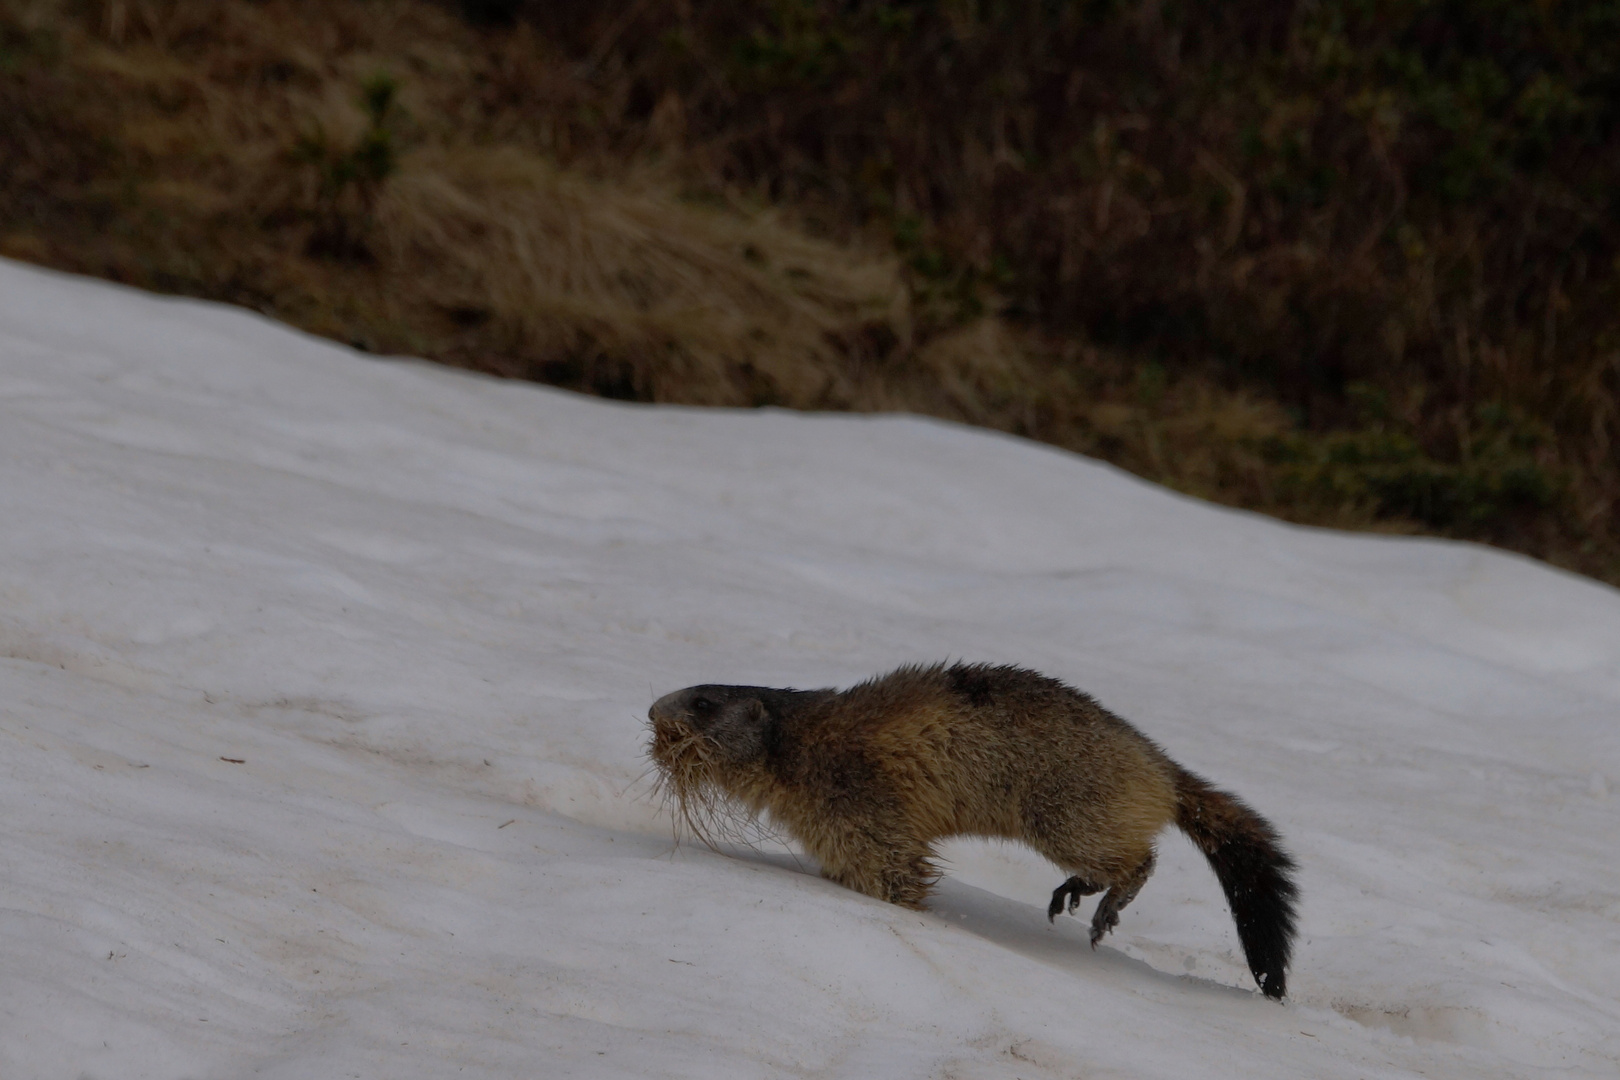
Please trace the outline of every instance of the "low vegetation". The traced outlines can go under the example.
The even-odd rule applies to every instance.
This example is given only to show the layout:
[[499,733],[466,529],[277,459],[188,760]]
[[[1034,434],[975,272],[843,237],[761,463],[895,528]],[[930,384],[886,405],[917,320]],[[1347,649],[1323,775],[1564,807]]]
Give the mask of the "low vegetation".
[[1015,432],[1102,457],[1187,492],[1303,522],[1478,538],[1620,583],[1620,291],[1620,0],[1239,0],[1235,3],[802,0],[691,5],[618,0],[0,0],[0,255],[248,306],[337,340],[620,398],[719,405],[917,411]]

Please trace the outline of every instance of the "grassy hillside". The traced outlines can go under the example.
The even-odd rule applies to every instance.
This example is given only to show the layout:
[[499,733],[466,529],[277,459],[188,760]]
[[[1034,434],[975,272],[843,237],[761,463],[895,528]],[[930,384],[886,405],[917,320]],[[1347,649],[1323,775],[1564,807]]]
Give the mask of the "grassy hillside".
[[1331,0],[1221,4],[776,0],[761,3],[651,4],[634,0],[332,0],[0,0],[0,253],[159,289],[241,303],[345,342],[618,397],[696,403],[925,412],[1020,433],[1100,456],[1191,493],[1308,522],[1480,538],[1620,583],[1620,450],[1614,442],[1620,371],[1620,0]]

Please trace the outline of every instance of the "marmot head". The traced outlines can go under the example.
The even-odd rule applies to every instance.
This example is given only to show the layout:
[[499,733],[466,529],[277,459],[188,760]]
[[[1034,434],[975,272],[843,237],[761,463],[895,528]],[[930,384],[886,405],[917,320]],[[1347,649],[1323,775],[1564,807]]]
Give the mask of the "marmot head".
[[691,753],[715,765],[741,765],[764,757],[771,715],[765,704],[766,688],[707,684],[690,687],[664,696],[652,705],[647,714],[655,732],[650,751],[656,763],[667,768],[677,763],[674,759]]
[[665,695],[652,705],[647,715],[654,731],[647,751],[659,773],[659,789],[676,811],[677,821],[712,848],[719,839],[747,840],[747,834],[761,786],[768,783],[763,765],[776,719],[767,704],[778,691],[757,687],[704,684]]

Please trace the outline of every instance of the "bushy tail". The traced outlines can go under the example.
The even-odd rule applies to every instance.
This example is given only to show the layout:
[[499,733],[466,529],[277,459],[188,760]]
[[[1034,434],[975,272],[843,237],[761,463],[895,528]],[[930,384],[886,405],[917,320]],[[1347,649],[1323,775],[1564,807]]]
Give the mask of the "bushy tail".
[[1205,853],[1226,895],[1249,966],[1265,996],[1275,999],[1283,998],[1295,927],[1294,902],[1298,893],[1291,877],[1295,864],[1281,848],[1280,839],[1271,825],[1239,799],[1219,790],[1193,774],[1181,769],[1176,777],[1177,826]]

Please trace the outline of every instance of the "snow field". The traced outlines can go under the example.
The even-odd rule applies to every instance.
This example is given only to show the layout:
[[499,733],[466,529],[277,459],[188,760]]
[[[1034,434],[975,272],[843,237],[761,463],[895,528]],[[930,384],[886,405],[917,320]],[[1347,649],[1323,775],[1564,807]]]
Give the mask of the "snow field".
[[[0,262],[0,1077],[87,1077],[1612,1077],[1620,1073],[1620,594],[1479,546],[1307,531],[1186,500],[1074,455],[928,420],[630,407],[340,349],[232,309],[153,297]],[[659,693],[698,681],[841,686],[903,662],[952,658],[1023,663],[1076,683],[1277,823],[1301,864],[1302,933],[1284,1007],[1255,993],[1213,874],[1182,838],[1165,836],[1158,871],[1101,949],[1086,948],[1084,919],[1047,924],[1043,906],[1062,875],[1020,848],[953,841],[950,875],[929,913],[911,913],[838,889],[777,843],[723,855],[673,844],[644,774],[645,708]]]

